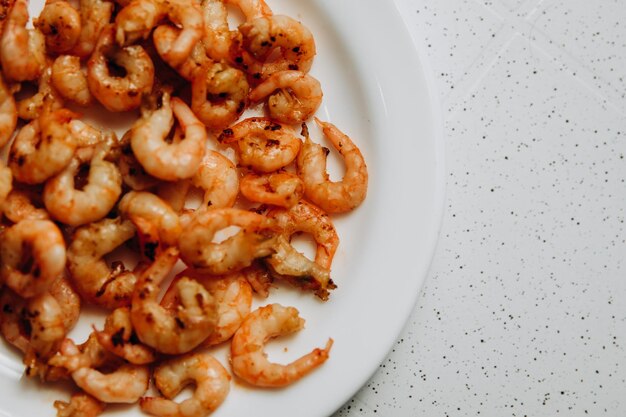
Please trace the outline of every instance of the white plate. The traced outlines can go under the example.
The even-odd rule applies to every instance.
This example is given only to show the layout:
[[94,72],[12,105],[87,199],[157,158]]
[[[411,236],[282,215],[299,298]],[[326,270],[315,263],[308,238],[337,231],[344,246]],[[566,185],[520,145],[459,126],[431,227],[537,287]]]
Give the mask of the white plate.
[[[317,114],[321,119],[333,122],[354,139],[365,155],[370,175],[368,196],[364,204],[351,214],[335,217],[341,243],[333,265],[333,279],[339,286],[325,303],[291,288],[282,287],[268,300],[296,306],[307,321],[306,328],[296,335],[270,342],[270,360],[289,361],[317,346],[323,346],[329,336],[335,340],[329,360],[320,369],[288,388],[275,390],[253,389],[233,381],[230,395],[213,416],[327,416],[341,407],[373,374],[398,336],[415,302],[435,248],[443,205],[443,159],[439,111],[432,89],[433,84],[392,1],[370,0],[267,0],[274,12],[298,17],[315,35],[318,52],[312,72],[322,83],[325,99]],[[4,342],[0,347],[0,416],[23,417],[56,415],[51,402],[69,397],[67,387],[38,384],[23,377],[20,356]],[[107,415],[142,415],[137,405],[109,407]],[[79,339],[85,336],[91,323],[84,319],[71,335]],[[227,365],[226,346],[214,352]],[[39,10],[44,1],[34,0],[31,10]],[[314,131],[314,140],[322,141],[318,131]],[[265,304],[266,300],[255,300],[256,305]]]

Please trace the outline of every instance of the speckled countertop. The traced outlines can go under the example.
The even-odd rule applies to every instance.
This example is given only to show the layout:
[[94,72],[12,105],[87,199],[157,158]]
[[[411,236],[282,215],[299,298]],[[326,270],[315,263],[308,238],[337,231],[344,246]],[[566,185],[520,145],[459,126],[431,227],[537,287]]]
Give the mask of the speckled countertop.
[[439,246],[418,302],[392,352],[375,375],[334,417],[407,416],[626,416],[626,240],[626,1],[616,0],[395,0],[412,35],[426,46],[443,107],[447,173],[447,200]]

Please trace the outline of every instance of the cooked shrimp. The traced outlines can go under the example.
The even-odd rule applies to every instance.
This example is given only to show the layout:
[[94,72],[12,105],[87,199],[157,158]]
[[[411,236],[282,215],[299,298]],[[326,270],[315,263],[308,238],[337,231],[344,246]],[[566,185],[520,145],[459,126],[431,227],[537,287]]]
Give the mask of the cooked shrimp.
[[277,172],[263,175],[252,173],[247,174],[240,180],[240,188],[242,195],[252,202],[256,202],[289,208],[298,203],[304,194],[304,186],[302,181],[297,175],[286,172]]
[[157,195],[164,201],[168,203],[173,210],[181,216],[181,225],[183,225],[183,217],[187,217],[181,215],[183,212],[187,212],[185,205],[191,187],[191,183],[189,179],[183,180],[172,182],[162,182],[157,186],[156,191]]
[[65,267],[66,255],[65,243],[60,230],[55,224],[47,220],[23,220],[4,231],[2,240],[0,244],[0,275],[5,284],[22,297],[31,297],[45,292],[52,283],[62,274]]
[[191,0],[160,0],[165,13],[172,22],[182,28],[175,41],[167,48],[159,53],[164,60],[174,66],[182,63],[189,57],[194,47],[200,40],[204,33],[204,23],[202,13],[195,1]]
[[3,147],[9,140],[12,136],[17,126],[17,110],[15,100],[6,83],[1,72],[0,73],[0,147]]
[[124,135],[119,143],[119,155],[117,159],[117,165],[122,175],[122,179],[125,185],[134,190],[139,191],[147,190],[159,184],[160,180],[148,174],[137,160],[134,154],[130,143],[131,131],[129,130]]
[[[186,104],[180,98],[170,98],[169,93],[164,92],[161,101],[161,107],[153,111],[143,110],[141,118],[133,125],[130,140],[134,155],[146,171],[152,176],[170,181],[192,177],[198,168],[204,155],[207,135],[204,125],[198,120]],[[174,115],[181,126],[183,138],[176,138],[171,144],[165,140],[172,127]]]
[[228,60],[231,47],[233,34],[230,30],[227,19],[228,14],[223,0],[204,0],[201,4],[205,26],[203,41],[203,45],[208,56],[215,61]]
[[106,141],[110,141],[114,142],[115,136],[113,133],[105,134],[99,129],[78,119],[73,119],[69,124],[70,130],[79,147],[90,147]]
[[217,139],[221,142],[234,145],[239,155],[239,164],[257,171],[265,173],[276,171],[288,165],[295,160],[301,147],[302,142],[291,128],[274,122],[266,118],[253,117],[244,120],[223,131]]
[[102,414],[105,408],[105,404],[90,395],[83,392],[79,392],[72,395],[68,403],[60,400],[55,401],[53,405],[57,410],[57,417],[96,417],[101,414]]
[[231,363],[234,374],[251,384],[263,387],[282,387],[295,382],[325,362],[328,358],[333,341],[329,339],[324,349],[317,348],[306,355],[287,365],[283,365],[269,362],[263,349],[266,342],[271,338],[299,331],[304,327],[304,319],[300,318],[298,310],[293,307],[285,307],[278,304],[270,304],[256,310],[249,315],[234,336],[231,345]]
[[[150,57],[142,47],[138,45],[125,46],[121,48],[114,44],[114,27],[110,26],[102,30],[95,49],[87,64],[87,80],[90,92],[102,105],[110,111],[118,112],[127,111],[138,108],[141,103],[142,95],[149,93],[152,89],[154,81],[154,66]],[[123,68],[123,76],[118,76],[110,71],[109,62],[113,63],[117,66]]]
[[[140,401],[140,407],[145,413],[163,417],[205,417],[219,407],[229,393],[231,377],[224,367],[212,356],[208,353],[192,353],[177,358],[171,359],[158,365],[154,372],[154,382],[158,390],[163,397],[143,397]],[[195,383],[195,390],[193,396],[179,403],[172,400],[189,383]]]
[[51,284],[48,290],[49,294],[57,301],[62,310],[63,322],[65,328],[68,333],[72,329],[73,329],[79,318],[81,306],[81,299],[68,280],[65,276],[61,276]]
[[81,33],[81,18],[78,10],[73,7],[66,0],[50,0],[47,1],[38,18],[34,20],[33,24],[44,36],[47,51],[55,53],[64,53],[73,48],[78,41]]
[[313,115],[320,106],[323,94],[319,81],[306,73],[299,71],[286,70],[275,72],[250,92],[249,99],[253,102],[258,102],[267,99],[267,108],[270,118],[282,123],[293,124],[301,123]]
[[233,5],[238,7],[244,15],[247,21],[251,21],[259,17],[265,17],[272,16],[272,11],[268,5],[266,4],[265,0],[225,0],[225,2]]
[[[84,148],[75,156],[67,167],[60,173],[47,181],[44,188],[43,197],[44,203],[51,216],[62,223],[72,226],[78,226],[100,220],[109,213],[116,203],[122,191],[122,182],[121,175],[115,164],[105,159],[108,151],[105,146],[99,146],[95,150]],[[88,167],[89,173],[84,184],[79,189],[76,185],[75,179],[81,167]]]
[[[89,366],[84,366],[72,371],[71,374],[73,380],[80,388],[100,401],[107,403],[135,403],[147,391],[150,376],[149,367],[141,365],[124,364],[111,373],[105,374]],[[74,343],[63,343],[61,349],[61,354],[65,355],[69,357],[82,355]],[[66,342],[72,341],[66,338]]]
[[51,77],[52,71],[51,66],[46,66],[43,70],[41,75],[37,81],[38,89],[36,93],[31,96],[17,101],[16,106],[19,119],[27,120],[33,120],[39,117],[43,111],[45,105],[51,110],[61,109],[64,103],[62,98],[51,85]]
[[69,123],[76,115],[67,109],[51,110],[45,107],[42,115],[25,126],[20,130],[12,144],[9,154],[9,165],[16,180],[28,184],[36,184],[41,183],[63,170],[71,161],[76,145],[69,128]]
[[4,209],[5,204],[7,199],[11,192],[13,187],[12,183],[13,181],[13,177],[10,168],[0,162],[0,208]]
[[164,61],[178,72],[181,76],[187,80],[191,80],[196,72],[206,65],[210,63],[203,46],[200,42],[196,43],[186,60],[180,62],[176,60],[172,61],[168,53],[173,48],[176,41],[179,37],[181,30],[171,25],[164,24],[159,26],[154,30],[153,37],[153,41],[157,52]]
[[123,7],[116,16],[115,21],[115,39],[118,44],[122,46],[134,44],[139,41],[148,39],[151,32],[164,17],[163,7],[160,0],[133,0]]
[[75,233],[67,252],[68,267],[74,285],[83,298],[88,302],[111,309],[128,305],[137,279],[136,273],[132,271],[127,271],[122,263],[115,263],[111,269],[103,257],[130,239],[135,235],[135,228],[129,220],[122,221],[119,217],[114,219],[106,219],[78,228]]
[[309,259],[304,255],[295,249],[290,243],[287,235],[280,235],[277,239],[274,249],[274,253],[269,257],[265,259],[266,264],[270,267],[271,272],[274,276],[284,280],[302,289],[312,291],[325,302],[329,296],[329,290],[334,290],[336,286],[330,277],[330,270]]
[[29,336],[27,329],[28,324],[25,318],[25,301],[11,290],[5,287],[0,293],[0,332],[6,341],[18,349],[23,353],[27,352],[30,346]]
[[[179,240],[179,245],[182,260],[189,266],[210,274],[219,275],[236,271],[248,266],[257,258],[267,256],[274,252],[275,237],[272,231],[275,227],[274,222],[263,215],[244,210],[231,208],[223,208],[197,211],[190,222],[185,226]],[[219,243],[213,241],[217,232],[230,226],[236,226],[242,229],[238,233]]]
[[233,206],[237,197],[239,189],[239,175],[236,167],[229,159],[218,152],[214,151],[208,150],[205,155],[200,166],[195,174],[191,179],[192,185],[199,188],[203,191],[203,198],[201,207],[225,208]]
[[38,29],[29,30],[25,28],[29,19],[27,0],[16,0],[9,12],[5,22],[4,27],[0,41],[0,62],[4,76],[13,81],[22,81],[33,80],[39,77],[45,65],[45,44],[44,37]]
[[198,283],[190,279],[181,279],[175,287],[181,304],[173,312],[162,307],[157,300],[160,290],[160,285],[174,266],[178,259],[178,251],[175,247],[171,247],[156,256],[155,262],[143,272],[138,281],[132,298],[131,311],[131,320],[138,337],[142,342],[160,352],[167,354],[179,354],[188,352],[200,345],[214,330],[217,320],[216,304],[210,294]]
[[246,108],[249,85],[243,72],[224,63],[213,63],[206,65],[196,72],[192,81],[192,101],[191,106],[194,112],[198,117],[209,129],[218,130],[225,128],[237,120]]
[[81,68],[80,57],[69,55],[61,55],[54,60],[51,71],[51,83],[54,88],[63,98],[71,101],[81,106],[86,106],[92,103],[92,97],[88,87],[86,72]]
[[104,329],[95,333],[98,341],[105,349],[114,354],[133,364],[140,365],[152,363],[157,359],[154,350],[145,345],[141,344],[132,326],[130,315],[130,309],[127,307],[121,307],[114,310],[106,319]]
[[121,215],[133,222],[139,233],[141,251],[142,255],[151,260],[154,260],[156,253],[169,246],[176,245],[180,234],[182,230],[178,215],[168,204],[152,193],[131,191],[124,196],[119,203],[118,208]]
[[3,208],[3,215],[12,222],[17,223],[24,219],[37,220],[49,220],[50,216],[45,209],[40,198],[41,196],[39,192],[23,187],[18,188],[13,188],[6,198]]
[[64,312],[59,302],[49,292],[45,292],[27,300],[25,317],[29,320],[30,338],[30,345],[37,353],[40,358],[47,358],[56,352],[56,350],[67,334],[67,330],[65,326],[63,314]]
[[88,57],[93,53],[101,33],[105,27],[109,24],[113,12],[114,6],[112,2],[105,0],[79,0],[79,6],[81,22],[81,32],[78,40],[72,49],[68,54],[77,56],[83,59]]
[[368,181],[368,173],[366,164],[359,149],[348,136],[343,133],[332,124],[322,121],[315,119],[325,135],[344,159],[346,169],[343,180],[338,182],[330,181],[326,168],[326,153],[323,147],[311,141],[305,126],[302,131],[306,138],[302,149],[297,159],[298,173],[304,182],[305,186],[305,196],[312,202],[328,213],[338,213],[350,211],[360,205],[366,197]]
[[330,269],[334,255],[339,244],[339,238],[335,228],[329,216],[320,209],[305,201],[300,201],[299,203],[288,210],[275,209],[270,211],[267,216],[277,220],[284,233],[290,237],[296,233],[302,232],[310,234],[314,239],[316,243],[316,249],[315,262],[324,268]]
[[203,285],[214,298],[217,304],[219,320],[214,331],[200,346],[212,346],[230,339],[235,332],[240,326],[243,320],[250,312],[252,301],[252,288],[242,273],[236,273],[224,276],[214,276],[201,273],[192,269],[187,269],[176,276],[162,300],[161,305],[168,309],[172,309],[179,303],[175,289],[177,282],[185,277],[193,279]]
[[[311,32],[301,23],[287,16],[281,15],[274,15],[260,17],[246,22],[238,27],[242,35],[242,51],[234,58],[235,62],[242,63],[248,73],[252,75],[254,79],[265,79],[277,71],[288,70],[295,70],[305,72],[310,70],[316,51],[315,43]],[[276,50],[281,56],[277,59],[273,59]]]

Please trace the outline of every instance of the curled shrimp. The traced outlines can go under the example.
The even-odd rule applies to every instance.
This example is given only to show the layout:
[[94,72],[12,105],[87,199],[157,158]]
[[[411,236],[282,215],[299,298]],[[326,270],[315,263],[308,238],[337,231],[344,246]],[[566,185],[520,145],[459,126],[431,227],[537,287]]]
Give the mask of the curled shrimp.
[[12,222],[17,223],[24,219],[37,220],[50,220],[50,217],[48,213],[45,209],[39,192],[25,188],[21,187],[17,188],[13,188],[6,198],[3,208],[3,215]]
[[176,41],[179,37],[181,30],[171,25],[164,24],[159,26],[154,30],[153,37],[153,41],[157,52],[164,61],[178,72],[181,76],[187,80],[191,80],[196,72],[209,63],[209,60],[203,47],[200,42],[196,43],[186,60],[182,61],[172,61],[168,53],[173,48]]
[[265,267],[261,261],[255,261],[251,266],[244,268],[241,272],[252,288],[254,292],[263,298],[267,298],[269,296],[269,292],[273,282],[273,279],[267,268]]
[[72,49],[78,41],[81,33],[81,18],[78,10],[73,7],[65,0],[51,0],[47,1],[38,18],[34,20],[34,25],[44,36],[47,50],[54,53],[63,53]]
[[61,309],[63,322],[65,328],[67,332],[73,329],[79,318],[81,307],[81,300],[79,295],[65,276],[61,276],[50,285],[48,292],[58,303]]
[[223,0],[204,0],[201,4],[205,26],[205,30],[203,40],[203,44],[207,54],[212,60],[220,61],[228,59],[232,43],[233,33],[230,31],[227,19],[228,14]]
[[0,292],[0,332],[6,341],[15,347],[23,353],[26,353],[30,347],[29,335],[27,331],[28,322],[26,315],[25,300],[6,287]]
[[46,291],[51,284],[62,274],[65,267],[66,255],[65,243],[60,230],[55,224],[47,220],[23,220],[4,231],[2,240],[0,244],[0,275],[5,284],[22,297],[32,297]]
[[30,347],[33,348],[40,358],[47,358],[54,354],[60,343],[65,337],[67,333],[63,316],[63,310],[57,299],[48,292],[44,292],[27,300],[26,309],[26,315],[29,319],[30,327]]
[[159,0],[133,0],[124,5],[115,18],[115,28],[116,26],[115,36],[116,42],[120,45],[131,45],[142,39],[147,40],[152,30],[163,18],[163,8]]
[[[212,356],[208,353],[191,353],[186,355],[166,361],[158,365],[154,372],[154,381],[157,388],[163,397],[143,397],[140,401],[141,410],[152,415],[166,417],[205,417],[219,407],[229,393],[231,377],[224,367]],[[178,403],[172,400],[185,386],[193,382],[196,386],[192,397]]]
[[13,179],[12,173],[9,167],[0,162],[0,207],[4,211],[5,202],[12,191],[13,187],[12,183]]
[[209,150],[206,153],[196,173],[191,179],[191,184],[196,187],[200,188],[203,192],[202,207],[224,208],[233,206],[237,197],[239,188],[239,174],[234,164],[229,159],[218,152]]
[[148,174],[137,160],[134,154],[130,143],[131,131],[129,130],[124,134],[117,147],[118,153],[116,161],[121,174],[124,184],[133,190],[140,191],[147,190],[157,185],[161,181]]
[[160,285],[174,266],[178,259],[178,249],[171,247],[156,256],[154,263],[147,268],[140,276],[133,294],[131,308],[131,321],[139,339],[145,344],[160,352],[167,354],[179,354],[191,351],[203,342],[214,330],[217,320],[217,314],[215,302],[209,293],[198,283],[190,279],[181,279],[175,287],[180,305],[172,311],[168,310],[161,306],[157,300],[160,290]]
[[61,97],[52,86],[51,81],[51,66],[46,66],[38,80],[37,79],[38,89],[34,95],[19,100],[16,104],[17,111],[19,119],[28,120],[33,120],[39,117],[42,113],[45,105],[50,110],[57,110],[62,108],[64,103]]
[[0,42],[0,62],[3,74],[9,79],[15,81],[22,81],[33,80],[39,77],[45,66],[45,43],[44,36],[36,29],[30,30],[25,28],[29,19],[27,0],[16,0],[9,12],[5,22]]
[[93,99],[88,86],[86,72],[81,68],[80,57],[69,55],[61,55],[55,59],[51,69],[51,83],[54,88],[63,98],[71,101],[81,106],[85,106],[90,105]]
[[213,346],[230,339],[235,332],[240,326],[244,319],[250,312],[252,301],[252,288],[242,273],[236,273],[224,276],[213,276],[200,273],[192,269],[187,269],[176,276],[162,300],[161,305],[168,309],[175,307],[179,303],[175,289],[177,282],[185,277],[193,279],[205,287],[217,303],[218,315],[218,322],[214,331],[200,346]]
[[210,129],[215,130],[223,129],[236,121],[246,108],[249,86],[245,75],[242,71],[220,62],[205,65],[199,70],[195,72],[192,82],[192,100],[191,107],[200,120]]
[[[257,258],[267,256],[274,252],[273,246],[275,241],[273,230],[276,226],[273,221],[262,215],[248,211],[232,208],[223,208],[197,211],[190,222],[184,227],[179,240],[179,245],[182,260],[189,266],[204,272],[215,275],[220,275],[236,271],[248,266]],[[213,241],[217,232],[230,226],[235,226],[242,229],[238,233],[219,243]]]
[[[114,27],[110,26],[102,30],[95,49],[87,64],[87,79],[90,92],[102,105],[110,111],[117,112],[128,111],[140,107],[142,95],[149,93],[152,89],[154,81],[154,66],[150,57],[142,47],[138,45],[119,47],[114,43]],[[123,76],[112,74],[108,62],[112,62],[124,69]]]
[[[107,403],[133,403],[139,400],[147,390],[150,376],[149,367],[142,365],[124,364],[111,373],[105,374],[92,367],[82,363],[77,369],[71,371],[71,376],[77,386],[98,400]],[[61,346],[60,350],[61,354],[69,358],[81,356],[81,353],[78,348],[70,339],[66,339]]]
[[3,147],[9,140],[12,137],[17,125],[17,110],[14,98],[7,85],[2,74],[0,72],[0,147]]
[[[264,80],[277,71],[288,70],[294,70],[308,72],[311,68],[316,51],[315,43],[311,32],[301,23],[285,15],[264,16],[245,22],[239,26],[239,30],[242,35],[241,48],[234,58],[235,62],[242,63],[247,72],[252,75],[254,79]],[[279,59],[273,59],[276,50],[279,54]]]
[[72,241],[67,250],[67,265],[73,282],[77,290],[85,300],[93,304],[99,305],[110,309],[128,305],[137,279],[137,272],[127,271],[122,263],[115,263],[111,269],[103,257],[111,252],[135,235],[135,228],[129,220],[113,219],[106,219],[78,228],[74,234]]
[[105,0],[79,0],[79,5],[81,24],[81,31],[78,39],[75,45],[69,52],[69,54],[77,56],[82,59],[89,57],[93,53],[101,33],[110,22],[114,7],[112,2]]
[[275,72],[250,92],[249,99],[253,102],[258,102],[267,99],[267,108],[270,118],[282,123],[293,124],[301,123],[313,115],[320,106],[323,94],[319,81],[305,72],[287,70]]
[[[115,164],[106,160],[108,150],[104,146],[100,146],[96,149],[83,148],[63,171],[47,181],[44,188],[43,197],[46,208],[54,219],[71,226],[77,226],[93,222],[102,219],[113,208],[122,192],[122,182],[121,175]],[[82,167],[88,167],[88,173],[85,184],[78,188],[74,179]]]
[[334,147],[344,159],[346,169],[342,181],[336,182],[330,181],[326,168],[326,153],[323,147],[311,141],[305,125],[302,132],[307,137],[297,160],[298,173],[304,182],[305,188],[305,196],[312,202],[328,213],[340,213],[352,210],[361,204],[366,197],[368,181],[368,173],[365,161],[359,149],[348,136],[343,133],[331,123],[323,122],[316,118],[316,122],[322,129],[325,136],[330,140]]
[[140,242],[142,253],[148,259],[154,260],[155,254],[166,247],[176,245],[182,229],[178,215],[168,204],[152,193],[131,191],[124,196],[120,201],[118,207],[119,211],[122,216],[131,220],[139,232]]
[[328,359],[333,340],[329,339],[324,349],[317,348],[288,365],[283,365],[269,362],[263,349],[266,342],[271,338],[299,331],[304,327],[304,319],[300,318],[298,310],[293,307],[285,307],[279,304],[270,304],[256,310],[249,315],[234,336],[231,345],[231,362],[233,373],[250,384],[263,387],[282,387],[295,382],[321,365]]
[[55,401],[53,405],[57,410],[57,417],[96,417],[101,414],[102,414],[105,408],[105,404],[90,395],[83,392],[79,392],[72,395],[68,403],[60,400]]
[[[170,98],[169,93],[164,92],[161,99],[161,107],[153,111],[146,110],[142,111],[142,117],[133,125],[130,140],[133,153],[146,172],[155,177],[170,181],[192,177],[199,166],[205,153],[205,144],[207,137],[205,127],[196,117],[186,104],[180,98]],[[174,115],[179,123],[182,131],[182,139],[179,134],[170,144],[165,140],[172,127]]]
[[153,349],[141,344],[133,328],[130,316],[130,309],[127,307],[121,307],[114,310],[106,319],[103,331],[96,331],[96,336],[99,343],[108,351],[122,358],[126,361],[133,364],[140,365],[152,363],[156,360],[156,355]]
[[297,158],[302,142],[291,128],[277,123],[265,118],[252,117],[244,120],[229,128],[223,130],[218,139],[221,143],[233,144],[239,156],[239,164],[259,172],[266,173],[276,171],[287,166]]
[[251,173],[246,174],[240,181],[240,188],[242,195],[252,202],[256,202],[289,208],[297,204],[303,196],[304,192],[304,186],[302,181],[297,175],[286,172],[278,172],[262,175]]
[[41,116],[23,127],[16,136],[9,153],[9,165],[16,180],[28,184],[38,184],[57,174],[69,164],[73,156],[76,145],[69,128],[69,123],[76,115],[67,109],[51,110],[45,107]]

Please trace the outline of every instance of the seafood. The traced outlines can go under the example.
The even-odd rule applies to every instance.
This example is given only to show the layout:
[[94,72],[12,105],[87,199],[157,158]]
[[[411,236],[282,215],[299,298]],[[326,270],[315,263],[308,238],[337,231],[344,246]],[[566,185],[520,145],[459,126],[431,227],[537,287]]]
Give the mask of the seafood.
[[285,70],[274,73],[250,92],[249,99],[253,102],[258,102],[267,99],[267,109],[270,117],[280,123],[291,124],[301,123],[313,115],[320,106],[323,94],[319,81],[310,75],[301,71]]
[[293,130],[287,126],[279,124],[267,118],[252,117],[244,120],[227,129],[223,130],[218,139],[222,143],[233,145],[238,153],[240,165],[247,167],[259,172],[266,173],[276,171],[290,164],[298,156],[302,143]]
[[268,361],[267,356],[263,350],[265,343],[271,338],[299,331],[304,327],[304,320],[300,318],[298,310],[292,307],[285,307],[279,304],[271,304],[260,308],[248,315],[241,327],[236,332],[231,343],[231,363],[234,374],[240,378],[253,385],[264,387],[280,387],[288,385],[298,380],[321,365],[328,359],[333,340],[329,339],[324,349],[317,348],[288,365],[277,364]]
[[[154,66],[150,57],[142,47],[138,45],[119,47],[114,42],[114,26],[109,26],[102,30],[94,51],[87,64],[87,80],[90,92],[108,111],[119,112],[133,110],[140,106],[143,94],[149,93],[152,89],[154,81]],[[111,73],[109,62],[124,69],[118,73]]]
[[289,208],[298,203],[304,194],[304,186],[302,181],[297,175],[286,172],[278,172],[261,175],[252,173],[247,174],[240,180],[240,190],[243,196],[250,201]]
[[88,58],[93,53],[101,33],[109,23],[113,12],[114,6],[112,2],[105,0],[79,0],[79,5],[81,25],[81,32],[75,46],[67,53],[77,56],[82,59]]
[[25,188],[13,188],[7,196],[4,202],[3,209],[4,216],[12,222],[17,223],[24,219],[39,220],[49,220],[50,216],[43,207],[43,202],[40,198],[40,194],[32,190]]
[[131,321],[129,307],[121,307],[114,310],[106,319],[104,329],[95,333],[98,341],[103,348],[132,364],[141,365],[152,363],[156,360],[156,354],[154,350],[140,343],[134,330]]
[[4,231],[0,245],[0,276],[5,284],[22,297],[32,297],[43,293],[64,271],[66,259],[66,251],[64,239],[58,227],[49,220],[30,220],[26,219],[12,226]]
[[37,92],[31,96],[20,100],[16,103],[17,113],[19,118],[25,120],[33,120],[41,116],[45,105],[50,110],[62,109],[64,103],[61,97],[52,86],[51,81],[52,70],[51,66],[46,66],[43,70],[37,82],[38,88]]
[[51,83],[54,88],[63,98],[71,101],[79,105],[84,106],[90,105],[93,99],[89,90],[86,73],[81,69],[80,57],[69,55],[60,55],[55,60],[51,69]]
[[0,72],[0,147],[3,147],[9,140],[15,131],[17,124],[17,110],[14,98],[6,83],[2,74]]
[[[143,397],[140,402],[141,409],[149,414],[166,417],[205,417],[221,405],[230,390],[230,375],[219,362],[208,353],[192,353],[166,361],[158,365],[154,372],[154,379],[156,387],[163,397]],[[189,398],[179,403],[171,400],[189,383],[195,383],[195,393]]]
[[183,278],[176,284],[175,288],[180,305],[172,311],[168,310],[161,306],[157,300],[160,290],[160,284],[171,270],[178,259],[178,249],[171,247],[156,256],[154,263],[141,274],[132,297],[131,312],[131,322],[140,341],[160,352],[167,354],[179,354],[189,352],[203,342],[214,330],[217,320],[217,314],[215,302],[209,293],[198,283],[193,280]]
[[366,197],[368,181],[368,173],[366,164],[359,149],[350,138],[331,123],[323,122],[316,118],[315,120],[322,129],[325,136],[330,140],[334,147],[344,159],[346,169],[343,179],[338,182],[332,182],[326,170],[326,158],[327,154],[322,146],[311,142],[307,129],[303,127],[303,133],[306,139],[301,151],[297,158],[298,173],[304,182],[305,188],[305,196],[312,202],[328,213],[340,213],[350,211],[360,205]]
[[13,188],[12,181],[13,183],[13,177],[10,168],[0,162],[0,208],[5,210],[4,206],[8,197],[11,193]]
[[47,1],[38,18],[34,20],[34,26],[44,35],[45,39],[46,49],[51,52],[58,53],[63,53],[71,50],[78,41],[81,33],[81,17],[78,10],[73,7],[66,0],[50,0]]
[[[99,146],[94,149],[83,148],[63,171],[47,181],[44,188],[43,197],[44,203],[51,216],[62,223],[72,226],[78,226],[102,219],[114,206],[122,192],[122,182],[121,175],[115,164],[106,160],[108,149],[104,146]],[[74,180],[81,168],[87,166],[88,174],[86,178],[86,182],[79,187]]]
[[239,176],[235,165],[227,158],[221,154],[215,151],[207,151],[196,173],[191,179],[191,184],[203,191],[203,198],[201,207],[225,208],[233,206],[237,197],[239,190]]
[[[262,215],[244,210],[232,208],[224,208],[198,211],[184,228],[180,236],[179,245],[182,260],[189,266],[210,274],[219,275],[236,271],[248,266],[257,258],[271,255],[274,251],[275,236],[272,231],[276,228],[275,222]],[[238,233],[219,243],[213,241],[216,233],[230,226],[236,226],[242,229]]]
[[102,413],[105,408],[105,404],[91,396],[83,392],[79,392],[72,395],[69,402],[59,401],[54,401],[54,406],[57,410],[57,417],[96,417]]
[[177,275],[162,299],[161,305],[168,309],[173,309],[179,302],[175,289],[177,282],[185,277],[191,278],[203,285],[214,298],[217,304],[218,316],[218,322],[212,334],[203,342],[200,346],[210,346],[218,344],[230,339],[241,324],[250,311],[252,302],[252,289],[246,278],[240,272],[224,276],[213,276],[200,273],[192,269],[187,269]]
[[45,42],[44,37],[38,29],[25,29],[29,18],[27,0],[15,0],[15,2],[8,12],[0,40],[0,63],[3,75],[8,79],[14,81],[24,81],[33,80],[39,77],[45,66]]
[[[169,93],[163,92],[161,99],[160,107],[154,110],[142,110],[142,117],[133,125],[130,140],[133,153],[146,172],[155,177],[170,181],[188,178],[194,175],[201,162],[205,152],[205,144],[207,137],[205,127],[195,116],[186,104],[178,98],[170,98]],[[174,116],[180,124],[181,131],[170,144],[166,139],[172,127]]]
[[67,251],[68,268],[73,282],[77,290],[86,301],[111,309],[124,306],[129,304],[137,278],[137,274],[141,268],[141,264],[133,271],[128,271],[122,263],[117,262],[110,268],[108,264],[103,257],[130,239],[135,235],[135,229],[132,222],[118,218],[112,219],[106,219],[80,227],[76,230]]

